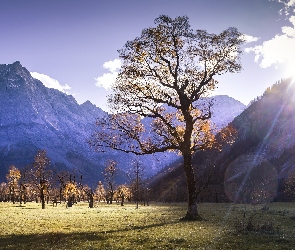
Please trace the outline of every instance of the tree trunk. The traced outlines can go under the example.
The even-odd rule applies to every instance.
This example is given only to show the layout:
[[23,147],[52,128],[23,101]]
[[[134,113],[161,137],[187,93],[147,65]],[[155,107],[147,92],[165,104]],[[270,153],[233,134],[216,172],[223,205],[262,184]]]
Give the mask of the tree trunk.
[[15,204],[15,194],[14,187],[12,187],[12,199],[11,197],[13,204]]
[[89,196],[89,208],[93,208],[94,206],[94,194],[92,192],[92,190]]
[[121,206],[124,206],[124,197],[125,199],[124,194],[122,194],[121,201]]
[[67,207],[72,207],[74,200],[72,195],[70,195],[67,202]]
[[60,205],[62,202],[62,187],[60,187],[59,193],[60,201]]
[[22,188],[20,185],[19,190],[20,190],[19,194],[19,198],[20,206],[22,205]]
[[186,214],[184,218],[182,219],[187,220],[200,220],[203,218],[198,214],[197,203],[196,183],[196,182],[194,170],[192,164],[192,156],[190,152],[189,153],[185,153],[183,154],[184,162],[184,167],[187,181],[188,195],[188,209]]
[[42,205],[42,209],[45,209],[45,198],[44,191],[41,187],[40,193],[40,197]]

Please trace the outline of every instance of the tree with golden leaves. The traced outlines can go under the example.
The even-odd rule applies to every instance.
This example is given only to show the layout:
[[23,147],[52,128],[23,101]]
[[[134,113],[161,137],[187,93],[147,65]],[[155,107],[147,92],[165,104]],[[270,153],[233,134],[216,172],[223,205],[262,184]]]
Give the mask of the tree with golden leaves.
[[21,174],[19,169],[12,165],[11,165],[8,170],[8,174],[6,175],[8,187],[9,187],[10,199],[13,203],[14,204],[15,204],[16,192],[17,192],[19,179],[21,178]]
[[105,201],[106,192],[104,188],[103,183],[100,181],[99,180],[97,187],[95,191],[95,196],[97,200],[97,201],[102,202],[100,201]]
[[106,167],[104,171],[104,175],[106,192],[106,198],[108,203],[112,204],[116,188],[115,178],[117,174],[118,170],[117,166],[117,162],[113,160],[110,159],[105,162]]
[[[214,90],[219,83],[212,77],[226,73],[235,73],[241,70],[240,56],[241,52],[240,47],[244,40],[242,34],[235,28],[229,28],[218,34],[211,34],[204,30],[191,30],[188,16],[181,16],[174,19],[162,14],[155,21],[156,27],[144,29],[139,37],[127,42],[123,48],[118,51],[122,64],[121,69],[115,82],[112,86],[113,93],[108,100],[113,113],[106,118],[97,121],[98,128],[90,143],[98,150],[105,150],[106,147],[125,152],[131,152],[137,155],[150,154],[171,150],[176,151],[183,156],[188,190],[188,209],[184,219],[193,220],[200,219],[197,208],[196,182],[194,170],[192,166],[192,154],[196,151],[216,146],[216,137],[210,122],[212,103],[199,102]],[[219,138],[230,138],[232,134],[231,129],[224,129]],[[145,126],[142,121],[145,116],[151,123]]]
[[67,207],[72,207],[72,206],[75,201],[75,197],[79,195],[80,193],[77,183],[71,181],[67,183],[66,183],[64,188],[63,190],[63,194],[65,198],[67,201]]
[[59,170],[55,170],[54,173],[54,180],[56,188],[60,189],[59,190],[59,191],[55,193],[54,198],[54,200],[58,201],[57,200],[57,196],[59,196],[59,203],[61,204],[63,197],[63,192],[65,188],[67,183],[71,181],[71,176],[70,172],[63,170],[57,171]]
[[42,204],[42,209],[45,209],[45,199],[52,180],[52,172],[53,171],[49,170],[50,160],[47,156],[46,150],[38,150],[38,151],[34,158],[34,162],[28,174],[29,183],[30,183],[36,192],[37,192]]
[[129,199],[131,195],[131,191],[129,187],[126,185],[122,184],[118,186],[116,190],[115,194],[118,199],[121,199],[121,206],[124,206],[125,199]]

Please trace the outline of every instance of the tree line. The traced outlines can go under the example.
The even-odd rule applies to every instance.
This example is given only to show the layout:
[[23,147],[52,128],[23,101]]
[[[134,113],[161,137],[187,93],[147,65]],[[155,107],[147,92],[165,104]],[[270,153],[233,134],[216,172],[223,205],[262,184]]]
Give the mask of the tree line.
[[143,201],[144,205],[148,205],[149,199],[149,190],[144,184],[144,170],[139,162],[135,162],[132,169],[128,174],[130,181],[128,183],[117,185],[116,178],[119,173],[119,169],[115,160],[107,160],[105,164],[104,175],[104,181],[98,181],[96,188],[90,188],[87,184],[83,183],[83,179],[82,175],[77,176],[69,171],[55,169],[50,165],[50,160],[47,156],[46,150],[38,150],[33,163],[21,169],[19,169],[13,165],[10,166],[6,175],[7,181],[0,184],[0,202],[9,202],[22,204],[28,202],[40,202],[43,210],[48,203],[55,205],[64,203],[68,207],[72,207],[75,203],[83,201],[89,203],[89,207],[93,208],[95,202],[104,202],[111,204],[114,202],[120,202],[123,207],[125,201],[135,202],[138,209],[138,201]]

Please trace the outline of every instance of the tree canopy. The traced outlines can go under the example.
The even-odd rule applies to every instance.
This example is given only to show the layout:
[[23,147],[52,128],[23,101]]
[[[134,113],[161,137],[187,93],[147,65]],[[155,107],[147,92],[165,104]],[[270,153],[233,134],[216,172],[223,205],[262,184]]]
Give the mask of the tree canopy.
[[[217,145],[214,127],[210,122],[212,102],[206,102],[204,98],[208,96],[216,87],[218,83],[213,77],[229,72],[233,73],[241,71],[240,57],[241,53],[240,45],[244,42],[242,34],[235,28],[229,28],[218,34],[211,34],[204,30],[195,30],[191,29],[188,16],[181,16],[174,19],[164,15],[162,15],[155,19],[156,27],[144,29],[139,37],[127,42],[122,49],[118,51],[122,62],[122,66],[117,78],[112,87],[113,92],[108,101],[113,113],[105,119],[96,121],[98,128],[90,143],[98,150],[110,148],[139,155],[173,150],[183,154],[189,192],[189,208],[186,218],[194,218],[198,217],[196,206],[195,182],[191,158],[193,152]],[[232,140],[233,130],[226,128],[219,134],[221,139]]]

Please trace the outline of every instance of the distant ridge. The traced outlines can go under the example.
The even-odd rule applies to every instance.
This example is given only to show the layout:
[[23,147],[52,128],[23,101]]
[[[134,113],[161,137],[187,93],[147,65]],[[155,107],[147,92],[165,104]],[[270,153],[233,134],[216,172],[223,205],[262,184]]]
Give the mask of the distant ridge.
[[[18,61],[12,64],[4,64],[0,65],[0,176],[0,182],[5,180],[5,176],[10,165],[14,165],[19,168],[21,168],[32,162],[38,149],[46,149],[49,157],[53,165],[57,168],[71,169],[84,175],[84,180],[91,185],[95,185],[99,180],[103,180],[102,173],[106,159],[115,159],[122,170],[127,171],[130,167],[130,163],[134,156],[118,152],[97,153],[90,148],[87,142],[94,130],[96,118],[100,119],[107,114],[104,111],[97,107],[89,101],[79,105],[73,97],[55,89],[45,87],[42,82],[32,77],[27,69]],[[216,101],[220,103],[216,108],[214,115],[214,119],[221,125],[229,122],[244,109],[244,105],[232,98],[225,96],[217,96]],[[147,165],[147,176],[156,173],[159,169],[178,158],[173,154],[166,153],[164,157],[154,156],[147,156],[142,158],[143,164]]]

